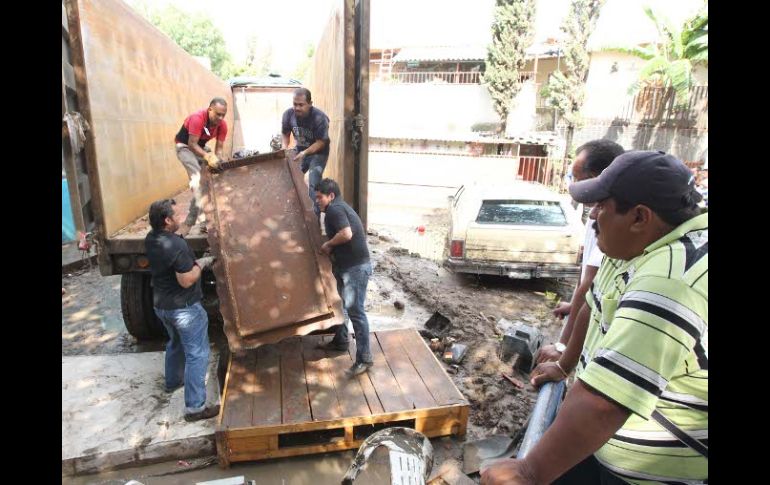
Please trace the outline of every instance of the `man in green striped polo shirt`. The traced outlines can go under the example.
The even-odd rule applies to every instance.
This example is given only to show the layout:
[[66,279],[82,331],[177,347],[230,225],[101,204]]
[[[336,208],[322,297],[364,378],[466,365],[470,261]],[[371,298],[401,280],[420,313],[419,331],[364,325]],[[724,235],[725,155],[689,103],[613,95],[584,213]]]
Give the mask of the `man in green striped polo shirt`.
[[599,177],[570,185],[570,193],[576,201],[596,204],[589,216],[595,220],[598,246],[606,255],[578,317],[589,318],[589,327],[575,380],[554,422],[529,454],[521,460],[503,460],[484,470],[482,484],[515,483],[599,484],[708,483],[708,216],[697,208],[701,198],[694,185],[694,179],[684,163],[662,152],[631,151],[617,157]]

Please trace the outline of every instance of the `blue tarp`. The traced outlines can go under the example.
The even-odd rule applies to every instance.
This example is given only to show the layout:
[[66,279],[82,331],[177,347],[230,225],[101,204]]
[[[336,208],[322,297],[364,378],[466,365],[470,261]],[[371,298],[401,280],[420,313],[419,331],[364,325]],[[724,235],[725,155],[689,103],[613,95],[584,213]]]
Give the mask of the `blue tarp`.
[[62,179],[62,243],[68,242],[76,240],[76,232],[73,214],[70,202],[70,197],[68,187],[68,183],[66,179]]

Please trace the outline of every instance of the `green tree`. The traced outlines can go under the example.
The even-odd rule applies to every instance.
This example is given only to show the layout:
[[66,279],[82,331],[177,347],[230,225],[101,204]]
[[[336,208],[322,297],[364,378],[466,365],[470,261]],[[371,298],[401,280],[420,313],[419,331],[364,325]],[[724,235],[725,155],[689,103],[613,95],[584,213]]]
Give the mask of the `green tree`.
[[604,0],[571,0],[569,11],[561,28],[566,35],[563,64],[564,71],[556,71],[552,74],[543,90],[543,95],[554,108],[567,125],[566,148],[565,157],[570,151],[575,128],[582,124],[580,112],[585,99],[585,84],[588,74],[590,58],[587,49],[588,40],[595,27]]
[[315,46],[311,44],[308,44],[306,50],[306,57],[301,61],[292,74],[293,78],[302,82],[305,82],[305,78],[309,69],[310,68],[315,51]]
[[272,65],[272,47],[268,44],[262,44],[257,35],[251,35],[247,41],[247,53],[245,63],[247,75],[256,76],[264,76],[270,73]]
[[638,80],[629,89],[630,95],[636,92],[643,86],[654,86],[674,89],[677,105],[686,103],[690,89],[694,86],[693,67],[699,64],[708,65],[708,8],[706,4],[702,9],[680,27],[676,27],[664,15],[655,12],[649,7],[644,8],[645,15],[655,24],[660,41],[647,46],[611,46],[602,50],[631,54],[646,61],[640,72]]
[[222,71],[224,79],[240,76],[251,76],[258,77],[265,76],[271,72],[272,64],[272,47],[268,44],[262,44],[257,35],[252,35],[246,40],[247,52],[245,59],[242,63],[236,63],[228,60],[223,67]]
[[168,36],[178,45],[193,56],[204,56],[210,58],[212,71],[225,81],[235,67],[227,50],[225,41],[221,32],[206,14],[201,12],[192,13],[170,4],[162,8],[152,8],[142,1],[133,1],[132,6],[149,21]]
[[689,59],[696,65],[702,64],[708,67],[708,5],[704,4],[703,8],[685,23],[682,34],[682,41],[684,45],[684,56]]
[[486,69],[483,75],[483,79],[493,100],[495,109],[501,118],[502,128],[504,130],[511,103],[521,89],[520,72],[526,63],[525,54],[526,49],[531,45],[534,35],[535,0],[496,0],[496,4],[492,29],[492,42],[487,49]]

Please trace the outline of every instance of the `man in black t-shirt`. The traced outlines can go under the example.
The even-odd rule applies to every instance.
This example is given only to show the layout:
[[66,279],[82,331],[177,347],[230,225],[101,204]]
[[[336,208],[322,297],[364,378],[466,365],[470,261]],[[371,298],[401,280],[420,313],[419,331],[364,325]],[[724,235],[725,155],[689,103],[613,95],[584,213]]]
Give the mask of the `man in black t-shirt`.
[[214,262],[212,257],[205,257],[197,260],[184,239],[175,233],[181,226],[181,214],[175,211],[173,198],[153,202],[149,211],[149,219],[152,229],[145,238],[145,247],[150,266],[153,289],[153,305],[155,313],[163,324],[169,336],[165,357],[165,385],[168,393],[184,385],[185,411],[185,420],[192,421],[214,417],[219,414],[219,405],[205,407],[206,393],[205,378],[209,360],[208,317],[201,303],[202,295],[200,279],[203,270]]
[[[321,180],[328,159],[330,141],[328,132],[329,124],[329,118],[324,112],[313,106],[311,92],[305,88],[299,88],[294,91],[293,107],[285,111],[282,117],[282,138],[283,148],[288,149],[291,135],[295,138],[297,154],[292,161],[301,162],[301,169],[303,173],[308,173],[309,198],[314,201],[316,187]],[[320,216],[320,210],[317,203],[313,203],[316,216]]]
[[325,230],[330,239],[323,244],[319,251],[331,256],[333,273],[336,279],[338,292],[342,299],[346,321],[337,327],[334,338],[329,343],[318,346],[326,350],[346,351],[349,343],[348,317],[352,323],[356,340],[356,361],[348,371],[350,377],[366,372],[373,365],[369,342],[369,324],[364,310],[367,286],[372,270],[366,238],[366,233],[360,218],[352,208],[342,200],[338,184],[334,180],[326,178],[320,181],[316,188],[315,199],[321,211],[325,212]]

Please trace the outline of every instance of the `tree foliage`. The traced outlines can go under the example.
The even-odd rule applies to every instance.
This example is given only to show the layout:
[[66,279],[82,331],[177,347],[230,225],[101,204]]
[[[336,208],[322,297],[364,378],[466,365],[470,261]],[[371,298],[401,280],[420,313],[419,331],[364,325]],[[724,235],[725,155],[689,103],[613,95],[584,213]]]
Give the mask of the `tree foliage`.
[[504,126],[510,108],[510,104],[521,89],[520,73],[526,62],[525,51],[531,45],[534,35],[535,0],[496,0],[494,19],[492,26],[492,41],[487,50],[486,68],[483,77],[494,103],[494,108],[500,116]]
[[641,70],[638,78],[629,89],[629,93],[634,93],[644,86],[669,87],[674,89],[677,104],[686,103],[690,89],[694,86],[693,70],[696,65],[708,65],[708,8],[705,4],[702,9],[680,27],[675,26],[668,18],[648,7],[644,9],[646,16],[655,24],[659,37],[659,42],[646,46],[613,46],[602,50],[630,54],[646,61]]
[[562,28],[566,35],[563,63],[565,72],[555,70],[543,90],[543,94],[550,104],[564,120],[569,128],[573,129],[581,124],[580,111],[585,99],[585,84],[588,74],[590,58],[587,48],[587,44],[590,36],[594,30],[604,0],[572,0]]
[[189,12],[171,4],[159,8],[153,7],[142,1],[132,2],[132,6],[157,28],[163,32],[190,55],[210,58],[212,71],[223,79],[228,79],[230,73],[235,67],[227,50],[226,44],[222,33],[204,12]]

